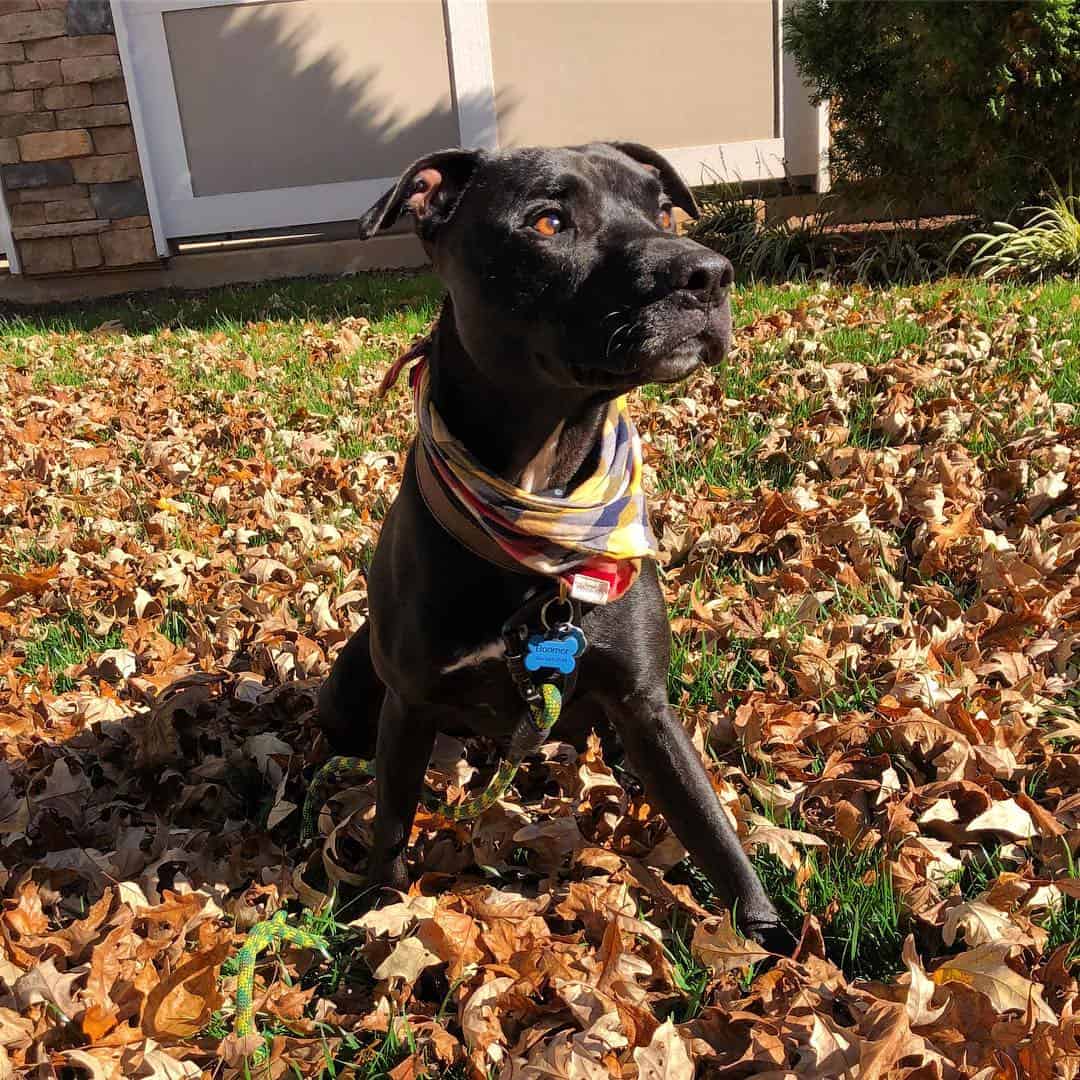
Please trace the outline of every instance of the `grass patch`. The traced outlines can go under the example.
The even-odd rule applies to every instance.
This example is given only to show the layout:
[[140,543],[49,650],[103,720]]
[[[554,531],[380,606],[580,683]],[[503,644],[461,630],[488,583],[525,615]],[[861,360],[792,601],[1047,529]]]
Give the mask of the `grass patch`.
[[[1043,925],[1048,934],[1047,952],[1051,953],[1064,945],[1070,946],[1065,961],[1069,964],[1080,958],[1080,899],[1062,893],[1060,905],[1051,908]],[[1067,864],[1067,877],[1074,880],[1080,879],[1080,870],[1068,844],[1062,841]]]
[[33,334],[87,332],[104,327],[103,333],[154,333],[182,328],[226,332],[248,323],[327,322],[361,314],[374,322],[388,319],[403,327],[416,324],[435,311],[444,290],[432,273],[365,273],[350,276],[313,278],[222,287],[196,293],[164,291],[75,306],[54,306],[0,315],[0,337],[20,337]]
[[182,646],[188,639],[191,629],[190,624],[186,616],[187,608],[182,602],[170,601],[165,615],[159,627],[159,632],[164,636],[176,647]]
[[800,462],[796,460],[771,460],[760,456],[759,449],[770,431],[770,423],[764,416],[740,414],[733,417],[724,434],[724,439],[703,456],[691,445],[670,450],[663,468],[658,470],[658,479],[661,485],[682,494],[689,494],[701,484],[741,495],[748,495],[762,485],[778,490],[785,490],[791,486],[798,472]]
[[811,850],[805,856],[809,876],[803,887],[802,900],[793,876],[772,853],[760,851],[755,857],[756,869],[785,922],[796,931],[805,913],[816,915],[821,922],[827,955],[849,978],[888,980],[904,969],[901,957],[903,938],[900,901],[879,849],[875,847],[860,852],[850,848],[832,848],[824,855]]
[[716,644],[700,639],[696,642],[691,636],[675,634],[672,639],[672,649],[668,675],[669,697],[678,702],[685,693],[691,706],[710,706],[719,691],[742,691],[765,688],[764,673],[750,655],[751,643],[743,639],[734,639],[722,651]]
[[846,673],[845,681],[821,697],[821,711],[838,715],[851,712],[872,712],[880,699],[880,692],[869,676]]
[[22,547],[0,554],[0,567],[10,572],[21,573],[33,567],[44,569],[57,565],[64,555],[60,549],[53,547],[45,547],[35,538],[29,543]]
[[678,1023],[684,1023],[697,1017],[702,1009],[710,974],[709,969],[701,964],[693,955],[690,943],[694,929],[689,919],[678,914],[672,920],[671,933],[668,943],[664,945],[664,951],[672,966],[674,983],[684,999],[674,1010],[673,1019]]
[[75,688],[77,682],[63,673],[68,667],[85,663],[92,656],[108,649],[117,648],[123,643],[120,629],[114,629],[103,637],[94,635],[89,629],[83,616],[76,612],[69,612],[45,627],[38,638],[26,643],[24,662],[18,669],[21,673],[33,676],[46,669],[53,674],[53,689],[59,694]]

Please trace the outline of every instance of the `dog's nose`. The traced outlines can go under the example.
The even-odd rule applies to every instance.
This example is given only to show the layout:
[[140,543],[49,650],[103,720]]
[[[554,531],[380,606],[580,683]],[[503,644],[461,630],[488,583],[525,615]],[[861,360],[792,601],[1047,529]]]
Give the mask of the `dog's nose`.
[[734,280],[733,264],[725,257],[707,249],[680,254],[670,268],[673,291],[686,291],[705,303],[714,298]]

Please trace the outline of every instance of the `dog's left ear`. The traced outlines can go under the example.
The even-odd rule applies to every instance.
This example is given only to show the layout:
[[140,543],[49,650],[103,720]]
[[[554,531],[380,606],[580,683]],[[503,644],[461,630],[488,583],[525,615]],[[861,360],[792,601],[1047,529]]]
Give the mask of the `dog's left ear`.
[[457,149],[450,149],[429,154],[411,164],[402,174],[395,185],[382,196],[359,220],[359,236],[366,240],[377,232],[390,227],[405,213],[415,216],[417,231],[423,238],[430,239],[436,227],[450,219],[479,161],[479,152]]
[[659,178],[665,191],[675,205],[682,209],[694,219],[700,218],[700,211],[689,189],[671,163],[655,150],[642,144],[627,142],[611,142],[610,145],[656,174]]

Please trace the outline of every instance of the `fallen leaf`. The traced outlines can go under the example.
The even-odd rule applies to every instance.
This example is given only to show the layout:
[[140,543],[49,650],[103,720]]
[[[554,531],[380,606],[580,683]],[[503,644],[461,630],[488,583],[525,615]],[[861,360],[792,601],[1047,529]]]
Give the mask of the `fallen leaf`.
[[1026,1011],[1031,1007],[1037,1019],[1054,1025],[1057,1021],[1056,1016],[1043,999],[1041,987],[1008,967],[1006,959],[1018,949],[1008,942],[983,945],[950,958],[931,974],[932,980],[940,986],[955,982],[971,988],[984,995],[999,1012],[1014,1010]]

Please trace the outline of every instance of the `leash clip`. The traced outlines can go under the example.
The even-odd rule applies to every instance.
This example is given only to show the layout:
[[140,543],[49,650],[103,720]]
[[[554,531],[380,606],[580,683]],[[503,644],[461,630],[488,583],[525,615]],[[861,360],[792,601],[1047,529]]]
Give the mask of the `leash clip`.
[[528,638],[528,627],[525,623],[514,627],[504,626],[503,633],[506,666],[516,688],[528,707],[530,721],[543,707],[543,695],[525,667],[524,660],[524,648]]

